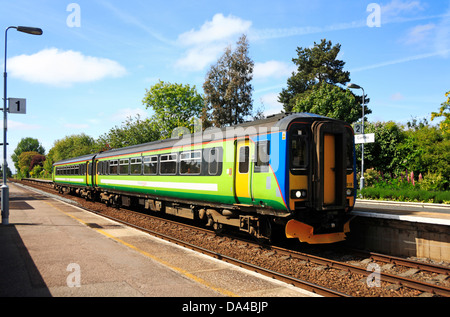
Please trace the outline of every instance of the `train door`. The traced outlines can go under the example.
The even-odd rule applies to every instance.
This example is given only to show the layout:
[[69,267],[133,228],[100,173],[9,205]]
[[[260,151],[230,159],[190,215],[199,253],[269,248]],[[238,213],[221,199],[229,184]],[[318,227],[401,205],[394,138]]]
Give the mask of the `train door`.
[[249,139],[243,140],[237,140],[236,145],[235,176],[235,196],[238,204],[252,204],[252,198],[251,194],[252,188],[252,169],[250,157],[251,157],[251,148]]
[[92,180],[91,182],[92,178],[91,179],[92,171],[92,163],[88,161],[86,167],[87,167],[86,170],[86,184],[87,186],[91,186],[92,184]]
[[324,157],[323,161],[324,167],[323,182],[324,190],[323,201],[325,205],[331,205],[336,203],[336,192],[335,188],[336,184],[336,135],[330,133],[326,133],[323,135],[323,139]]
[[316,200],[315,203],[317,209],[339,209],[344,208],[345,201],[346,177],[346,156],[347,152],[345,144],[346,133],[344,128],[341,124],[337,124],[330,122],[318,122],[313,125],[316,151],[315,160],[314,179],[315,183],[314,186]]

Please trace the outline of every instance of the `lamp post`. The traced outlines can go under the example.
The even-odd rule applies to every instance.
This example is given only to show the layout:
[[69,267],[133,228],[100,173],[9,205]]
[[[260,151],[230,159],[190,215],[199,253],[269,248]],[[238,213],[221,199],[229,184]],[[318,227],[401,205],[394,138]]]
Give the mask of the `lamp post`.
[[[363,95],[362,114],[362,133],[364,136],[364,121],[365,113],[364,115],[365,107],[365,93],[364,89],[360,86],[352,83],[349,83],[347,86],[348,88],[353,89],[360,89],[363,91]],[[364,143],[362,143],[362,150],[361,169],[360,188],[361,191],[364,187]]]
[[7,184],[7,111],[8,113],[7,104],[7,33],[9,29],[15,29],[20,32],[35,35],[42,35],[43,31],[39,28],[19,26],[11,26],[6,29],[5,34],[5,46],[4,69],[4,78],[3,119],[4,119],[3,124],[4,128],[3,137],[3,183],[1,187],[1,202],[2,224],[7,226],[9,223],[9,188]]

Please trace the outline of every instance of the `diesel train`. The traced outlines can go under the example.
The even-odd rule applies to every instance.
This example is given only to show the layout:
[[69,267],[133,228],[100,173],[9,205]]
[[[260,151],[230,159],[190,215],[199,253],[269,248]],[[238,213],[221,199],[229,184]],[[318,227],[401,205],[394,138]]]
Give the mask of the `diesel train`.
[[162,213],[201,221],[206,225],[218,229],[230,226],[259,238],[270,239],[275,230],[282,231],[287,238],[294,238],[310,244],[319,244],[343,241],[349,231],[350,213],[355,203],[356,195],[355,147],[353,128],[345,122],[307,113],[284,113],[259,120],[221,129],[215,128],[174,138],[102,152],[57,162],[53,166],[53,185],[58,191],[75,193],[87,199],[97,200],[113,206],[139,206],[155,213]]

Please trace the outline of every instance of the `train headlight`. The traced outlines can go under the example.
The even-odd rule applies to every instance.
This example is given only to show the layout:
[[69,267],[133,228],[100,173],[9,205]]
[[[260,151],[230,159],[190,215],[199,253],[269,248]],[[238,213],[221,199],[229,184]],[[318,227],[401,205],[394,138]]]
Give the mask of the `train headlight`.
[[346,190],[347,197],[348,196],[352,196],[353,194],[353,189],[349,188]]
[[307,197],[307,191],[305,190],[292,190],[291,193],[291,198],[296,199],[303,199]]

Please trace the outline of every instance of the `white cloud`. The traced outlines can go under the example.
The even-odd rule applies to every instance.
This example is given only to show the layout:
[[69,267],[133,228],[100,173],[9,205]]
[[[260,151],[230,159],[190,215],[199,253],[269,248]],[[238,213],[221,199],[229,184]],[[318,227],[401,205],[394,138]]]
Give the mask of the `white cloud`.
[[42,129],[42,127],[41,125],[33,124],[28,124],[16,121],[10,120],[8,118],[8,129],[21,131],[28,130],[38,130]]
[[124,108],[119,110],[114,114],[112,115],[111,119],[115,121],[119,121],[123,122],[129,118],[130,117],[134,119],[138,115],[142,118],[146,118],[148,114],[146,111],[141,108],[134,108],[136,109],[128,108]]
[[213,19],[204,23],[199,31],[192,30],[181,34],[178,39],[181,44],[186,45],[196,45],[209,43],[219,41],[228,40],[237,34],[241,34],[247,32],[253,22],[243,20],[237,17],[230,15],[227,18],[220,13],[213,16]]
[[272,77],[276,78],[289,77],[296,69],[295,65],[289,65],[283,62],[272,60],[273,61],[268,61],[264,63],[255,63],[254,70],[253,74],[255,79],[262,79]]
[[261,102],[264,106],[264,114],[267,116],[272,114],[276,114],[280,113],[283,109],[283,105],[279,102],[278,101],[279,93],[271,93],[263,95],[260,99]]
[[427,53],[408,57],[400,59],[383,62],[375,64],[357,68],[349,70],[351,74],[352,73],[369,70],[378,68],[383,67],[400,64],[409,62],[419,60],[430,58],[438,56],[445,56],[450,53],[450,49],[445,49],[441,51],[436,51],[431,53]]
[[424,6],[419,2],[421,1],[408,1],[398,0],[394,0],[389,3],[381,7],[382,17],[383,19],[396,17],[403,13],[408,13],[422,11],[424,10]]
[[404,40],[405,44],[415,44],[422,43],[425,39],[430,38],[431,33],[436,27],[436,25],[432,23],[428,23],[430,24],[423,25],[419,25],[411,29],[408,34]]
[[213,45],[211,46],[204,46],[194,47],[187,50],[184,57],[180,58],[175,64],[175,66],[185,70],[192,71],[198,71],[202,70],[209,65],[216,61],[221,52],[224,52],[224,45]]
[[404,98],[404,95],[399,92],[398,92],[396,93],[395,93],[392,95],[390,97],[391,100],[396,101],[404,100],[405,96]]
[[56,48],[49,48],[32,55],[22,55],[10,58],[8,61],[8,69],[12,77],[19,78],[29,82],[46,84],[54,86],[68,87],[76,83],[91,82],[100,80],[109,77],[117,78],[126,74],[125,68],[115,61],[109,59],[96,57],[86,56],[79,52],[71,51],[63,51]]
[[187,49],[183,57],[178,60],[175,64],[176,67],[190,71],[198,71],[202,70],[211,63],[215,61],[224,50],[227,45],[231,44],[230,42],[242,34],[247,33],[253,22],[243,20],[237,17],[230,15],[226,17],[223,14],[219,13],[213,16],[212,21],[207,21],[201,26],[199,30],[193,30],[180,34],[178,38],[178,43]]

